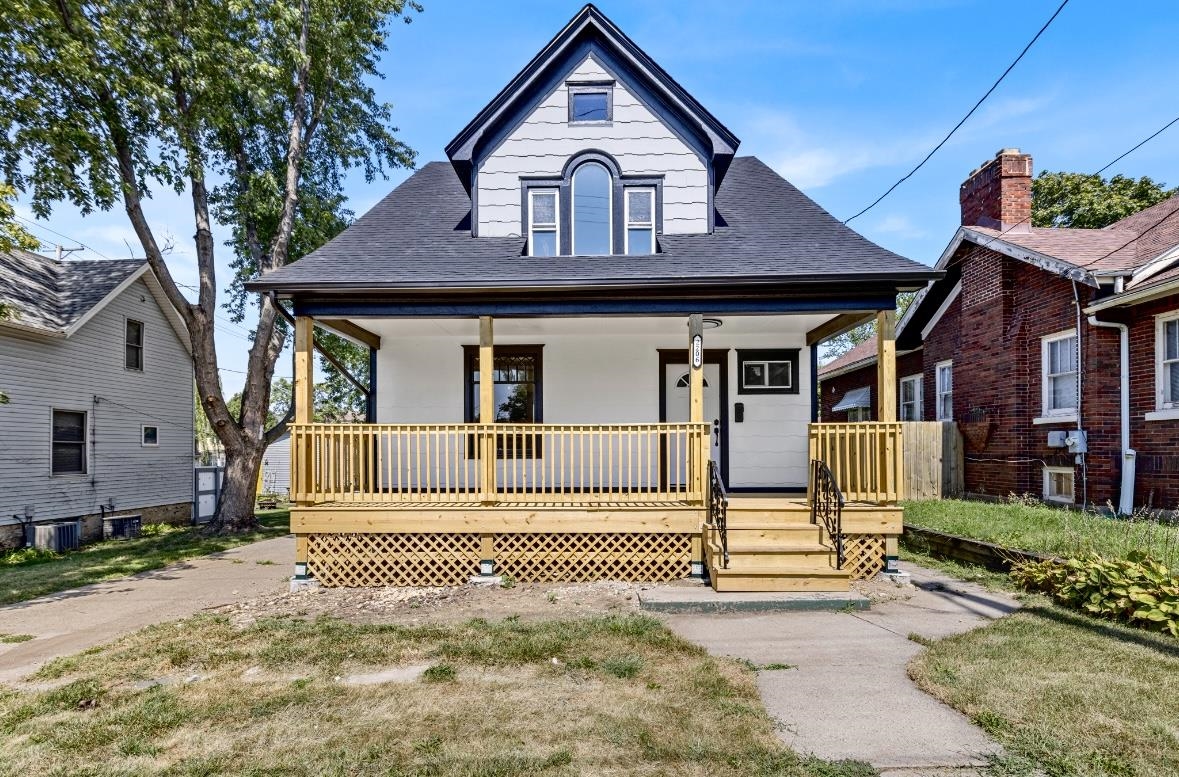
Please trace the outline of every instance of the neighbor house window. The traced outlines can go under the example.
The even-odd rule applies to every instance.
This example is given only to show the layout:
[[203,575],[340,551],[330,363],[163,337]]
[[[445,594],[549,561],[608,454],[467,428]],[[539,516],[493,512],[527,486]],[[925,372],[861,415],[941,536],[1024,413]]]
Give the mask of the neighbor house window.
[[1042,338],[1042,376],[1043,416],[1072,416],[1076,414],[1078,403],[1078,368],[1077,355],[1078,339],[1074,330]]
[[529,254],[533,256],[546,257],[557,256],[559,252],[558,190],[554,189],[531,189],[529,193]]
[[144,357],[144,326],[143,322],[131,319],[126,319],[125,334],[125,367],[130,370],[143,371]]
[[612,177],[604,166],[595,162],[587,162],[579,167],[573,177],[573,208],[572,221],[573,255],[608,255],[612,253]]
[[799,349],[764,349],[746,350],[738,350],[738,373],[739,379],[738,394],[789,394],[798,393]]
[[1157,366],[1158,410],[1179,410],[1179,311],[1159,318],[1157,325]]
[[596,122],[608,122],[612,120],[612,88],[608,85],[569,85],[569,123]]
[[854,407],[847,410],[848,422],[866,422],[871,420],[871,408],[865,407]]
[[1046,501],[1070,504],[1075,503],[1074,484],[1074,470],[1070,467],[1045,467],[1043,473],[1044,483],[1043,496]]
[[141,445],[145,447],[156,447],[159,443],[159,438],[158,427],[154,426],[143,426],[141,432]]
[[923,377],[920,373],[901,379],[899,386],[900,406],[900,421],[921,421],[923,408]]
[[66,474],[83,474],[87,472],[87,457],[86,453],[87,433],[87,413],[78,411],[52,410],[52,438],[51,470],[53,475]]
[[953,366],[952,361],[945,361],[937,364],[935,369],[936,383],[936,420],[943,421],[953,420]]
[[626,254],[631,255],[647,255],[655,253],[655,188],[627,188],[625,192],[626,214]]

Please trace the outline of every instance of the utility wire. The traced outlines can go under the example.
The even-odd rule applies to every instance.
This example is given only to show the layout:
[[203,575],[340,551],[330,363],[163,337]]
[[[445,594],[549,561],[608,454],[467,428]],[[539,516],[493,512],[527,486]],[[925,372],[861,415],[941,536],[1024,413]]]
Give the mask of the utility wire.
[[75,243],[84,249],[93,253],[105,259],[114,261],[110,257],[87,245],[82,242],[62,233],[40,223],[23,217],[17,214],[13,214],[15,218],[34,228],[45,231],[70,242]]
[[1062,3],[1000,76],[966,114],[932,150],[910,171],[891,186],[872,203],[844,221],[845,225],[871,210],[888,196],[899,186],[922,168],[949,140],[965,123],[989,97],[1027,53],[1067,5],[1070,0],[1063,0]]
[[1165,213],[1163,217],[1144,230],[1138,233],[1132,238],[1116,248],[1089,262],[1078,266],[1083,267],[1089,267],[1098,263],[1118,252],[1124,249],[1161,225],[1166,221],[1179,214],[1179,208],[1175,208]]

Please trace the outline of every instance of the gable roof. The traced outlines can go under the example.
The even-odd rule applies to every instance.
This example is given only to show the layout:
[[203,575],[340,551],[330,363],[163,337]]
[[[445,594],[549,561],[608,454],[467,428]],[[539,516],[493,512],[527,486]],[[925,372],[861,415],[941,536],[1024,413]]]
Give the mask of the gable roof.
[[739,139],[680,85],[594,5],[588,3],[539,52],[446,146],[446,153],[468,194],[471,190],[478,157],[514,126],[560,82],[570,70],[591,53],[610,71],[619,73],[657,115],[674,116],[706,149],[715,173],[714,186],[719,186],[740,143]]
[[819,367],[818,374],[820,378],[831,377],[853,371],[875,363],[878,357],[877,337],[874,333],[866,340],[854,346],[850,350],[831,361]]
[[717,227],[712,234],[659,235],[660,254],[646,255],[526,257],[524,237],[471,237],[469,198],[446,163],[430,162],[394,190],[335,239],[296,262],[274,270],[247,284],[248,290],[287,293],[341,290],[567,288],[594,286],[643,287],[697,282],[756,283],[778,280],[799,284],[874,281],[914,288],[941,274],[878,246],[846,226],[755,157],[737,157],[715,200]]
[[16,249],[8,253],[0,252],[0,302],[14,309],[14,317],[0,322],[0,326],[29,331],[50,336],[69,337],[105,306],[137,280],[142,278],[174,328],[186,349],[191,346],[182,320],[166,299],[157,279],[145,259],[111,260],[83,260],[61,261],[23,250]]

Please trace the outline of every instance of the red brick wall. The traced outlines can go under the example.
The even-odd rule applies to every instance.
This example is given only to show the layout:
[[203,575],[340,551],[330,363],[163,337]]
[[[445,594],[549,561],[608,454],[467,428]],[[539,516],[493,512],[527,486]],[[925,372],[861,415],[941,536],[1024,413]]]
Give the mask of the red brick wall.
[[1145,420],[1145,415],[1155,410],[1157,402],[1155,364],[1156,342],[1156,315],[1179,311],[1179,293],[1165,298],[1128,309],[1129,315],[1125,320],[1130,326],[1131,394],[1131,445],[1138,455],[1135,483],[1135,504],[1171,510],[1179,509],[1179,420]]
[[[846,410],[835,414],[831,410],[842,398],[849,391],[866,386],[871,387],[873,407],[871,416],[872,420],[877,420],[876,403],[878,395],[877,374],[877,365],[874,363],[868,366],[830,378],[820,377],[820,420],[824,422],[844,422],[848,420]],[[897,375],[898,379],[923,371],[922,351],[918,350],[897,356]],[[898,418],[899,414],[900,395],[898,386],[897,392]],[[924,418],[929,419],[931,410],[927,410]]]

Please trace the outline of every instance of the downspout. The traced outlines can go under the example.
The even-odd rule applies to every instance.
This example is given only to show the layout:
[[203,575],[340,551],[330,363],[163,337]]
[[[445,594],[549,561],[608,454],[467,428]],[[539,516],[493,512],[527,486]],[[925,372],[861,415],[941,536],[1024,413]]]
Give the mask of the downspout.
[[[1083,432],[1083,393],[1084,367],[1081,326],[1082,307],[1080,302],[1077,281],[1073,279],[1072,284],[1075,309],[1075,322],[1077,337],[1077,350],[1076,354],[1077,374],[1077,413],[1076,428],[1080,437]],[[1082,476],[1082,510],[1088,505],[1087,480],[1087,452],[1079,453]]]
[[1129,515],[1133,513],[1136,460],[1136,451],[1130,448],[1130,390],[1128,328],[1127,324],[1099,321],[1095,315],[1090,315],[1087,322],[1092,326],[1119,330],[1120,372],[1120,432],[1122,464],[1121,473],[1121,485],[1118,512],[1123,515]]

